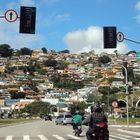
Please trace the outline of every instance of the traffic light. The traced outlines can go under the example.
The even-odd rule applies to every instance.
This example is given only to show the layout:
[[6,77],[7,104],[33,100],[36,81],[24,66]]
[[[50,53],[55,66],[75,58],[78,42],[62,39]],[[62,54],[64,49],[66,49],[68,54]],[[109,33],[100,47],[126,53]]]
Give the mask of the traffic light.
[[35,30],[36,18],[36,7],[29,7],[21,6],[20,11],[20,32],[19,30],[20,33],[35,34]]
[[129,84],[128,89],[129,94],[133,93],[133,86],[130,86]]
[[104,45],[104,49],[111,49],[112,47],[112,49],[116,48],[117,44],[116,41],[117,43],[116,38],[116,31],[117,33],[116,29],[117,31],[116,27],[103,27],[103,31]]

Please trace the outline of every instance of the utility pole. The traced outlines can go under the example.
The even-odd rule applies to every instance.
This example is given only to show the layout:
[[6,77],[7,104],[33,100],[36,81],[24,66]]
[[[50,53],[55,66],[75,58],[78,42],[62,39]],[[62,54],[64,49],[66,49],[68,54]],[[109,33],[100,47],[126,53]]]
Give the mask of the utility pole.
[[128,97],[128,76],[126,66],[125,68],[122,64],[122,68],[124,68],[125,72],[125,79],[126,93],[126,102],[127,116],[127,127],[129,127],[129,110]]

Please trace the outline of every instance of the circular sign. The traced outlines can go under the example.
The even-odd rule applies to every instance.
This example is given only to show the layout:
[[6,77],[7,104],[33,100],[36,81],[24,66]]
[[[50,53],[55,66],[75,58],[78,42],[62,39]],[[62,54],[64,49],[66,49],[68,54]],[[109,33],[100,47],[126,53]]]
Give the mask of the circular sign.
[[122,32],[118,32],[116,37],[117,39],[117,41],[122,42],[124,39],[124,34]]
[[9,9],[11,10],[7,10],[5,13],[5,19],[9,22],[15,22],[17,20],[18,16],[18,15],[15,10]]
[[113,101],[112,104],[112,105],[114,108],[118,107],[118,102],[117,101]]

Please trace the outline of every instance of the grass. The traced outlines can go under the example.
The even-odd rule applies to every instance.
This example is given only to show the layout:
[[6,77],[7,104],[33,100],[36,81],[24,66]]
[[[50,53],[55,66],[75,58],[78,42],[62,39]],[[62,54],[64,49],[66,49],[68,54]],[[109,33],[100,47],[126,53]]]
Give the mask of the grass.
[[[109,124],[113,125],[111,124],[115,125],[113,124],[120,125],[126,125],[127,123],[127,118],[120,118],[116,119],[109,119]],[[140,118],[129,118],[129,124],[132,125],[137,125],[136,122],[140,122]]]
[[27,122],[34,120],[32,119],[0,119],[0,125],[5,125],[18,123]]

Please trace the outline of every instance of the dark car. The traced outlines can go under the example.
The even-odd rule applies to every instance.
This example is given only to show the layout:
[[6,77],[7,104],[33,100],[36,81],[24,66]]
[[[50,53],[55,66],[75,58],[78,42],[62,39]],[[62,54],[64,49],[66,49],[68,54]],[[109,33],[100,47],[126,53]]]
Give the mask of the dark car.
[[45,118],[45,121],[49,120],[52,121],[52,116],[50,115],[45,115],[44,120]]

